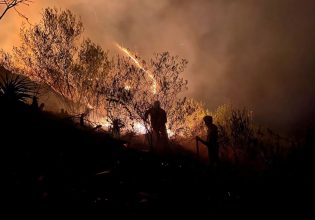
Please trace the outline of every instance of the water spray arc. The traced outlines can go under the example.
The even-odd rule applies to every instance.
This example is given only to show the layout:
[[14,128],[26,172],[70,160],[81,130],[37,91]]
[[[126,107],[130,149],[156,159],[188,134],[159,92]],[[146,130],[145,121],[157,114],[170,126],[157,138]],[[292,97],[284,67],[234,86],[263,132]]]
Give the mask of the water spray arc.
[[155,94],[157,93],[157,83],[155,79],[153,74],[148,70],[145,70],[144,68],[137,59],[127,48],[123,47],[117,43],[115,43],[116,47],[132,60],[136,65],[137,67],[145,72],[152,81],[152,93]]

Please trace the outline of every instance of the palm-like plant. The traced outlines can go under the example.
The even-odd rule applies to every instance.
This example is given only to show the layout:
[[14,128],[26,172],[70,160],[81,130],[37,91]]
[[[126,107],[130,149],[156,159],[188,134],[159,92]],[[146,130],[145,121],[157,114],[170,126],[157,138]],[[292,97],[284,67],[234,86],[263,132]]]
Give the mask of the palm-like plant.
[[5,74],[5,76],[0,76],[0,96],[2,100],[9,102],[23,102],[27,101],[27,99],[31,98],[35,88],[33,83],[25,77],[20,75],[13,75]]

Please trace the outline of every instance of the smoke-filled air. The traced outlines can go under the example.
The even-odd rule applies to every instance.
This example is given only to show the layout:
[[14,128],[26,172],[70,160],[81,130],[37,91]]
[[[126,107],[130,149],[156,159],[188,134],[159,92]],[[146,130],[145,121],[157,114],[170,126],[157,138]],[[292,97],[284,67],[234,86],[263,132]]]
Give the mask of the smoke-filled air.
[[[172,54],[187,59],[189,63],[184,74],[189,83],[188,95],[204,103],[209,110],[214,110],[219,106],[228,103],[253,110],[255,118],[264,126],[273,127],[278,131],[287,130],[293,126],[304,125],[308,115],[314,114],[314,108],[311,103],[315,96],[312,88],[314,81],[314,64],[313,60],[315,48],[314,41],[314,1],[307,0],[302,3],[293,0],[231,1],[208,0],[186,1],[167,0],[153,1],[148,0],[96,1],[51,1],[44,0],[32,2],[31,8],[23,5],[19,8],[29,18],[29,22],[34,25],[40,20],[42,9],[48,6],[70,10],[82,19],[84,26],[84,35],[103,47],[105,51],[109,49],[112,53],[117,53],[116,42],[145,58],[151,57],[153,53],[168,51]],[[18,36],[21,22],[28,23],[13,11],[10,11],[0,24],[0,46],[6,50],[11,51],[12,47],[21,43]]]
[[[3,175],[7,185],[8,197],[4,198],[5,203],[16,209],[28,206],[38,209],[57,207],[63,209],[73,206],[77,212],[91,208],[102,211],[102,218],[112,215],[116,217],[165,216],[170,213],[178,218],[193,215],[196,219],[220,216],[241,216],[245,213],[264,213],[269,217],[273,210],[279,213],[306,213],[306,200],[313,197],[310,192],[313,188],[313,161],[315,137],[315,91],[315,0],[92,0],[0,0],[0,143],[6,170]],[[287,191],[284,186],[291,186]]]

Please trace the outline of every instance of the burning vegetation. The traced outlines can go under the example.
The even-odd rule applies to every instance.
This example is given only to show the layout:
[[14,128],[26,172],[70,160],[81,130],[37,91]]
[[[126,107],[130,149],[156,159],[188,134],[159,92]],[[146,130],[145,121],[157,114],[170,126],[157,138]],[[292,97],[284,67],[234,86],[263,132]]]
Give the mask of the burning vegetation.
[[[145,60],[130,50],[115,42],[117,50],[114,55],[84,36],[83,24],[79,18],[70,11],[48,8],[43,11],[41,21],[33,26],[23,26],[20,33],[21,45],[14,47],[12,54],[0,51],[0,111],[1,119],[0,130],[5,172],[3,178],[8,197],[4,197],[5,203],[17,209],[28,205],[36,208],[36,213],[44,207],[64,207],[75,206],[77,211],[85,207],[96,207],[107,217],[112,213],[116,218],[121,214],[133,216],[168,215],[172,212],[177,218],[188,214],[212,216],[217,214],[222,217],[222,213],[247,213],[251,211],[256,214],[270,207],[282,214],[288,210],[297,210],[295,205],[302,202],[313,188],[313,169],[314,129],[299,139],[285,138],[268,129],[258,126],[254,123],[253,112],[246,109],[241,110],[229,105],[220,106],[213,112],[208,111],[201,102],[184,96],[189,84],[183,77],[188,61],[172,55],[168,52],[156,53],[149,59]],[[146,148],[154,142],[153,133],[159,142],[175,151],[140,151],[142,147]],[[45,96],[59,100],[55,112],[44,110]],[[208,161],[210,166],[205,166],[196,155]],[[161,117],[154,124],[152,118],[158,113]],[[101,127],[112,132],[102,132]],[[199,142],[206,146],[199,149]],[[205,138],[205,124],[207,129],[207,138]],[[120,138],[121,129],[125,139]],[[131,136],[133,141],[124,141]],[[149,142],[143,143],[143,137]]]
[[106,125],[111,125],[117,118],[123,122],[125,131],[144,132],[149,129],[144,118],[144,113],[152,104],[156,100],[160,100],[162,106],[168,114],[168,132],[173,135],[192,136],[196,122],[201,120],[206,112],[201,103],[184,97],[181,93],[187,89],[187,82],[182,75],[187,65],[188,61],[172,55],[168,52],[156,53],[150,60],[145,61],[127,49],[116,43],[119,53],[113,57],[100,46],[94,43],[89,39],[83,39],[83,25],[80,19],[70,11],[48,8],[44,10],[42,20],[38,24],[29,27],[23,26],[20,35],[22,44],[18,47],[14,47],[13,55],[2,53],[2,63],[10,69],[28,77],[32,80],[49,87],[63,97],[63,102],[68,103],[70,114],[78,114],[88,108],[92,109],[89,120]]
[[[219,129],[219,140],[221,148],[221,154],[228,158],[232,155],[233,159],[237,160],[245,154],[255,154],[263,161],[267,161],[274,153],[269,140],[279,139],[276,145],[280,148],[280,136],[276,137],[271,131],[257,127],[253,124],[252,112],[247,110],[239,111],[228,105],[219,107],[216,112],[209,112],[200,101],[184,97],[183,92],[187,91],[187,82],[182,75],[189,61],[172,55],[168,52],[156,53],[146,61],[128,49],[113,41],[117,48],[117,54],[113,55],[88,38],[83,37],[84,29],[81,20],[69,10],[61,10],[48,8],[43,11],[41,22],[33,26],[22,26],[20,33],[21,45],[14,47],[12,54],[1,51],[0,63],[11,71],[27,77],[43,87],[47,87],[58,95],[62,106],[70,115],[79,116],[81,124],[85,120],[95,125],[102,125],[106,130],[118,123],[124,134],[133,133],[142,134],[151,133],[151,128],[145,117],[146,110],[150,108],[155,100],[159,100],[163,109],[167,112],[167,131],[170,138],[175,139],[184,145],[190,146],[190,150],[194,150],[195,136],[205,134],[202,119],[205,115],[212,115]],[[287,140],[291,145],[295,145],[291,140]]]

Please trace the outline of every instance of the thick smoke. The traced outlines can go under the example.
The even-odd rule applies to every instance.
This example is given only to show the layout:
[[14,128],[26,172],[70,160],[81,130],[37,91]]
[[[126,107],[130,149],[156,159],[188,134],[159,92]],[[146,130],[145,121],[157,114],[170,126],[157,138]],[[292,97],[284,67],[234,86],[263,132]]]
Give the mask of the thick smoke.
[[[87,36],[110,50],[115,51],[113,42],[116,41],[148,58],[154,52],[170,51],[172,53],[188,59],[190,63],[185,75],[189,82],[189,95],[206,103],[210,110],[225,103],[231,103],[241,107],[245,106],[253,110],[258,121],[264,125],[280,129],[287,128],[297,125],[305,120],[315,112],[314,102],[315,94],[313,87],[315,80],[315,25],[315,2],[311,0],[298,1],[294,0],[193,0],[101,0],[97,1],[73,0],[66,1],[58,0],[53,1],[44,0],[36,1],[27,8],[21,8],[30,19],[31,23],[36,22],[40,15],[40,9],[49,6],[55,6],[59,8],[69,8],[81,16],[85,26]],[[18,29],[22,19],[12,11],[0,22],[0,47],[8,49],[18,42]]]

